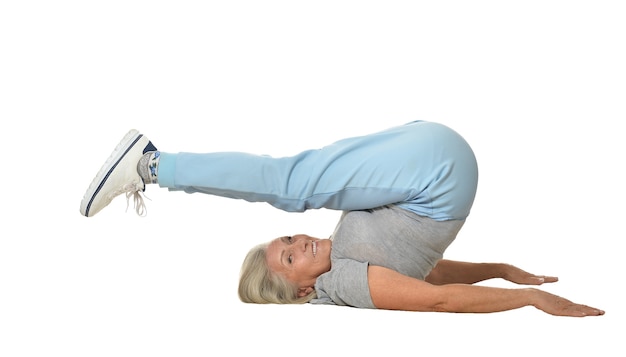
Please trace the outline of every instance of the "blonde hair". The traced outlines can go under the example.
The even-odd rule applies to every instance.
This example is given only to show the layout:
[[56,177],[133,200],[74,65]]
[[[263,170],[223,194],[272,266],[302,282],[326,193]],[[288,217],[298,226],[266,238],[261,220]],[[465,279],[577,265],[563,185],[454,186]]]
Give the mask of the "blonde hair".
[[306,303],[317,296],[314,290],[310,295],[302,297],[297,297],[297,287],[282,276],[274,273],[270,270],[266,260],[266,250],[269,243],[265,243],[256,246],[249,251],[243,262],[240,276],[238,292],[240,300],[246,303],[269,304],[301,304]]

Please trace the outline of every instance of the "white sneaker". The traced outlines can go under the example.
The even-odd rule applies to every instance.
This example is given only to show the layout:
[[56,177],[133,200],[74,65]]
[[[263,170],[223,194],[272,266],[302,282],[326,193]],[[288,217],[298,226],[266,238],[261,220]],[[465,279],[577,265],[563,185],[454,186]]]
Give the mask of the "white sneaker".
[[82,200],[80,208],[81,214],[87,217],[93,216],[107,206],[115,197],[124,193],[127,199],[127,203],[132,195],[136,212],[140,215],[145,215],[145,205],[140,193],[145,190],[145,184],[137,170],[137,165],[143,154],[152,151],[157,151],[156,147],[143,135],[134,129],[129,131],[117,146],[100,170],[88,188]]

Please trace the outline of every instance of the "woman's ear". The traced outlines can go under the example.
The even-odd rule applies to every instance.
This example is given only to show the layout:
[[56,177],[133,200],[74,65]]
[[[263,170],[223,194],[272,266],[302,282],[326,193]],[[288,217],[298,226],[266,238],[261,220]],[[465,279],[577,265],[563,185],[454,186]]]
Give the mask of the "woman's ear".
[[314,290],[313,287],[301,287],[303,288],[298,288],[298,294],[297,292],[298,297],[303,297],[309,295]]

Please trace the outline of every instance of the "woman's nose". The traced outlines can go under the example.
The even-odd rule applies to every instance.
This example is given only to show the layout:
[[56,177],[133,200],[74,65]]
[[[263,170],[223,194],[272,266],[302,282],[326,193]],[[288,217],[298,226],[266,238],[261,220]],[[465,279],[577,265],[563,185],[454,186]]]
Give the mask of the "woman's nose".
[[301,235],[296,237],[296,246],[302,248],[303,250],[306,249],[306,244],[307,246],[308,241],[306,237]]

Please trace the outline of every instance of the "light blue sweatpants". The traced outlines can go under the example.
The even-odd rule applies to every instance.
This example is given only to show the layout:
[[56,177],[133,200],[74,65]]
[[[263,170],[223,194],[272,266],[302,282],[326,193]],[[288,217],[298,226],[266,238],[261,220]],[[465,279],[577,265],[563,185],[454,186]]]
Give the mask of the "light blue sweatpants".
[[323,208],[339,210],[359,210],[394,204],[423,216],[438,220],[464,219],[468,216],[476,193],[478,174],[476,159],[470,147],[462,137],[446,126],[432,122],[416,121],[373,134],[345,139],[319,149],[305,151],[294,156],[278,158],[234,152],[224,152],[200,154],[194,153],[173,153],[161,152],[158,170],[158,182],[161,187],[192,193],[198,192],[253,202],[266,202],[279,209],[294,212]]

